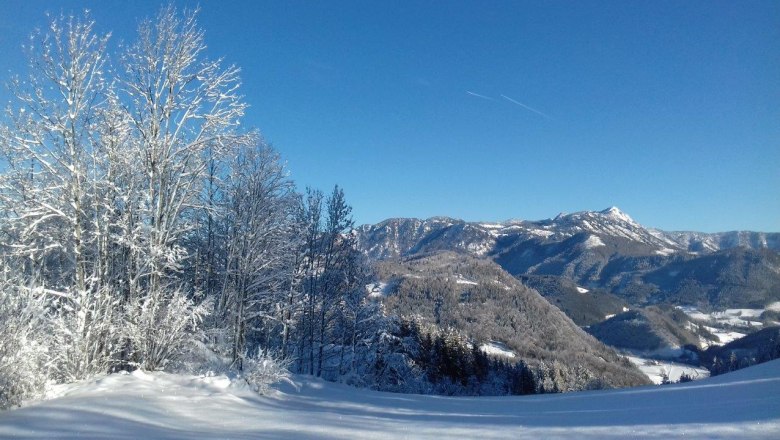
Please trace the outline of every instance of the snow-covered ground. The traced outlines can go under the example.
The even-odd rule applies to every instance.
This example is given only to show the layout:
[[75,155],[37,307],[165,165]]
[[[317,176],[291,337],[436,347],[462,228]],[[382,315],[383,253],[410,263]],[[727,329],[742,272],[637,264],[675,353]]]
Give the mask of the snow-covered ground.
[[589,249],[599,247],[605,246],[604,242],[597,236],[591,235],[587,236],[589,237],[583,242],[584,247]]
[[388,284],[384,282],[378,282],[374,283],[370,283],[365,286],[369,297],[376,298],[382,297],[387,295],[388,291]]
[[478,283],[464,278],[462,275],[458,274],[456,276],[456,280],[455,280],[457,284],[472,285],[478,285]]
[[764,324],[761,320],[761,315],[767,310],[780,310],[780,302],[776,302],[768,306],[764,309],[729,309],[707,313],[703,312],[692,306],[678,306],[677,308],[681,310],[700,325],[704,325],[704,328],[717,337],[719,341],[710,341],[702,338],[701,343],[702,348],[707,348],[710,344],[723,345],[745,336],[753,330],[757,330],[762,328]]
[[155,373],[116,374],[60,390],[61,397],[0,413],[0,438],[31,439],[283,439],[292,438],[329,439],[478,438],[482,439],[555,438],[778,438],[780,434],[780,364],[778,360],[725,375],[685,384],[605,391],[518,397],[485,397],[463,398],[392,394],[362,390],[300,377],[298,390],[286,384],[271,396],[262,397],[223,378],[206,378]]
[[764,325],[760,320],[761,314],[766,310],[777,306],[775,302],[766,309],[729,309],[708,313],[700,311],[694,307],[688,306],[677,306],[692,319],[708,323],[714,326],[725,326],[751,328],[757,328]]
[[706,369],[679,363],[643,358],[635,356],[628,356],[629,360],[635,365],[656,384],[661,384],[665,375],[670,382],[678,382],[683,374],[686,374],[694,380],[698,380],[709,377],[710,372]]
[[489,355],[506,357],[508,358],[512,358],[516,357],[516,353],[510,349],[504,344],[500,342],[495,341],[491,341],[491,342],[484,344],[479,347],[481,351]]
[[741,338],[745,336],[745,333],[736,332],[708,326],[703,327],[719,339],[719,345],[724,345]]

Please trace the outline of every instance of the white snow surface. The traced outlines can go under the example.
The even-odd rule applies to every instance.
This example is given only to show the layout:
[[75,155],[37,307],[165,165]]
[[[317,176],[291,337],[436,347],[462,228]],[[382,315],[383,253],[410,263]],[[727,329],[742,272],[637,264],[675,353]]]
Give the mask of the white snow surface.
[[479,347],[482,352],[489,355],[506,357],[507,358],[512,358],[516,357],[516,353],[514,352],[501,342],[491,341],[491,342],[484,344]]
[[628,215],[623,212],[616,206],[613,206],[609,208],[600,212],[602,214],[607,217],[614,219],[634,225],[638,224]]
[[703,327],[719,339],[719,345],[724,345],[741,338],[747,335],[739,332],[730,331],[713,327],[705,326]]
[[661,249],[655,251],[655,252],[657,255],[666,256],[671,255],[675,253],[675,250],[667,248],[663,248]]
[[594,248],[598,247],[605,246],[604,242],[597,236],[591,235],[590,235],[583,244],[587,248]]
[[686,374],[695,380],[698,380],[709,377],[710,374],[708,370],[684,364],[650,359],[633,356],[628,356],[629,360],[635,365],[655,384],[662,384],[664,374],[671,382],[678,382],[683,374]]
[[546,230],[542,229],[528,229],[528,233],[532,235],[541,236],[539,237],[547,238],[555,234],[553,231]]
[[[692,319],[709,323],[715,326],[722,326],[741,327],[746,328],[763,326],[763,323],[759,321],[761,314],[767,309],[749,309],[745,308],[739,309],[729,309],[707,313],[702,312],[691,306],[678,306],[677,308],[683,311]],[[776,307],[776,302],[767,307],[770,311],[774,307]]]
[[388,284],[384,282],[378,282],[374,283],[370,283],[365,286],[369,297],[375,298],[379,298],[387,295],[388,291]]
[[478,285],[478,283],[464,278],[463,279],[462,275],[457,275],[455,280],[457,284],[472,285]]
[[0,413],[0,438],[29,439],[288,439],[422,439],[465,438],[498,439],[576,438],[581,439],[626,438],[758,438],[777,438],[780,433],[780,359],[735,372],[686,384],[564,394],[514,397],[447,397],[393,394],[363,390],[296,376],[297,387],[283,385],[270,396],[260,396],[224,377],[209,378],[161,373],[116,374],[65,388],[60,397]]

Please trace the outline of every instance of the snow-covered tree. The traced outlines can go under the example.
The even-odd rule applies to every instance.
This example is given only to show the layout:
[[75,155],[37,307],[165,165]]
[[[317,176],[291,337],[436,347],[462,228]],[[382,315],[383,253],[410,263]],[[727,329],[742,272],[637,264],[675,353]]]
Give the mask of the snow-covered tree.
[[[346,322],[342,315],[347,305],[344,297],[359,292],[365,297],[365,280],[357,266],[363,263],[357,256],[350,206],[346,202],[343,190],[337,186],[327,199],[320,191],[308,189],[301,210],[304,249],[300,261],[303,278],[301,285],[304,296],[297,348],[298,371],[321,376],[329,361],[336,364],[328,367],[338,371],[342,369],[343,353],[340,346],[347,343],[342,325]],[[361,302],[352,300],[349,306],[354,306]]]
[[[182,17],[170,6],[163,9],[156,19],[143,21],[139,27],[137,41],[129,46],[122,57],[123,74],[118,87],[119,98],[124,104],[124,118],[130,122],[132,141],[129,146],[140,159],[132,188],[138,192],[128,196],[134,216],[123,240],[130,249],[131,280],[129,293],[130,301],[139,303],[131,311],[157,310],[167,304],[177,304],[182,274],[191,257],[185,242],[186,235],[196,227],[197,212],[204,208],[202,195],[208,183],[213,164],[253,141],[254,136],[238,129],[246,106],[238,92],[239,85],[238,68],[231,66],[223,69],[220,62],[205,59],[203,33],[197,26],[195,12],[185,12]],[[130,350],[154,346],[154,341],[136,342]],[[141,325],[143,315],[130,315],[131,325]],[[134,356],[146,359],[149,354],[142,351]],[[194,292],[184,290],[184,295],[193,296]]]
[[44,303],[47,331],[42,342],[57,348],[50,351],[48,362],[51,378],[69,381],[105,371],[122,361],[156,369],[171,359],[204,313],[195,301],[195,287],[182,276],[189,254],[184,241],[201,198],[209,165],[254,138],[237,129],[245,107],[238,93],[237,68],[221,68],[219,62],[204,60],[203,34],[196,26],[194,13],[177,14],[171,6],[163,9],[155,21],[145,20],[139,28],[139,39],[124,50],[120,73],[110,65],[107,49],[108,36],[97,35],[90,17],[56,17],[45,32],[34,35],[29,46],[29,76],[12,80],[13,100],[0,127],[0,151],[5,163],[0,179],[0,229],[3,235],[3,263],[17,273],[17,286],[0,293],[6,301],[16,290],[27,289]]
[[225,274],[217,309],[220,317],[230,330],[232,360],[241,366],[241,359],[249,353],[256,352],[258,344],[267,347],[272,345],[271,339],[282,333],[286,314],[288,290],[286,286],[290,279],[295,248],[297,247],[295,215],[295,198],[293,182],[289,180],[277,154],[269,147],[262,144],[256,147],[242,148],[231,165],[224,210],[227,230]]
[[86,14],[83,18],[59,17],[52,20],[47,33],[34,35],[28,48],[29,74],[25,80],[17,78],[12,83],[17,106],[8,109],[5,126],[0,133],[2,149],[8,168],[1,178],[0,203],[6,214],[4,226],[11,240],[7,256],[22,262],[18,267],[27,277],[24,284],[43,295],[52,311],[51,336],[60,349],[52,353],[49,363],[54,377],[65,380],[78,379],[107,369],[113,361],[117,345],[116,302],[104,284],[106,261],[104,253],[108,218],[97,208],[104,206],[102,197],[107,187],[104,168],[107,158],[97,134],[105,116],[108,90],[104,77],[107,59],[106,46],[108,36],[95,35],[93,22]]
[[[17,106],[9,108],[6,115],[7,124],[0,133],[2,148],[9,169],[3,176],[0,204],[11,213],[8,226],[17,233],[14,254],[30,260],[29,271],[44,276],[42,280],[57,288],[72,287],[73,295],[83,295],[90,287],[94,259],[95,220],[90,209],[100,175],[94,164],[101,161],[92,136],[96,126],[99,107],[104,100],[105,86],[103,76],[106,60],[105,48],[108,37],[96,35],[93,31],[94,23],[87,16],[80,18],[71,16],[53,19],[46,34],[35,34],[28,45],[29,75],[26,79],[15,78],[11,84]],[[46,264],[55,259],[56,264]]]
[[246,105],[238,91],[240,82],[237,67],[222,68],[220,61],[205,60],[203,33],[197,26],[195,12],[186,12],[181,18],[170,5],[163,9],[155,21],[144,20],[139,27],[137,42],[129,46],[122,58],[124,73],[119,87],[126,106],[125,116],[132,124],[133,146],[141,160],[141,168],[137,172],[142,183],[138,189],[144,193],[138,215],[142,220],[140,237],[132,237],[143,251],[138,263],[150,291],[164,287],[165,280],[181,270],[181,265],[187,254],[180,241],[183,235],[192,228],[190,212],[199,207],[211,160],[217,160],[251,142],[254,137],[238,130]]

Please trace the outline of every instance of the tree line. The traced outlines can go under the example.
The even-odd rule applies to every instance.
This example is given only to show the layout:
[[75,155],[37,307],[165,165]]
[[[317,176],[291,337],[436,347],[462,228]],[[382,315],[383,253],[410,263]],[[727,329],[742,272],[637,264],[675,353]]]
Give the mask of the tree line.
[[162,369],[191,358],[200,346],[224,357],[239,371],[255,365],[259,355],[297,360],[288,366],[298,371],[319,376],[329,369],[344,374],[354,367],[354,357],[378,311],[377,305],[366,301],[363,293],[369,271],[353,243],[351,211],[339,186],[328,195],[312,188],[298,194],[277,152],[255,131],[243,129],[241,123],[247,106],[240,93],[239,69],[205,57],[204,35],[197,25],[195,10],[180,13],[170,6],[162,9],[155,19],[141,21],[134,41],[111,50],[110,35],[98,33],[89,15],[55,17],[46,30],[34,33],[25,49],[29,62],[27,75],[11,79],[13,98],[0,127],[0,252],[0,338],[0,399],[6,405],[40,389],[44,380],[73,381],[120,368]]

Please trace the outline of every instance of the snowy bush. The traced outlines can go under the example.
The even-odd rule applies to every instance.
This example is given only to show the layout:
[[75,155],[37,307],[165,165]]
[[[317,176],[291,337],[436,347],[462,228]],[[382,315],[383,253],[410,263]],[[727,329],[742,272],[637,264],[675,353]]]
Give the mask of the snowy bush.
[[133,360],[137,366],[148,371],[163,370],[168,364],[179,360],[187,353],[188,349],[204,338],[201,329],[202,320],[212,308],[212,303],[208,301],[196,304],[178,289],[168,292],[161,289],[149,293],[145,298],[130,302],[127,309],[126,335],[134,353]]
[[52,379],[59,382],[70,382],[87,378],[97,374],[108,372],[117,361],[122,343],[121,329],[122,325],[117,298],[113,297],[105,287],[96,292],[82,291],[72,295],[62,294],[57,297],[53,305],[55,311],[50,319],[52,334],[51,342],[57,350],[52,350],[49,362]]
[[0,288],[0,410],[19,404],[22,400],[36,396],[41,392],[46,381],[45,366],[46,347],[40,342],[41,336],[43,309],[41,301],[37,299],[29,289],[11,287],[3,284]]
[[191,345],[186,346],[180,356],[166,366],[166,370],[171,372],[211,377],[221,375],[230,375],[232,372],[230,357],[220,350],[215,345],[193,340]]
[[270,355],[258,354],[257,358],[244,358],[242,376],[253,390],[261,394],[266,394],[270,389],[270,385],[281,382],[286,382],[293,385],[290,371],[291,361],[283,359]]

